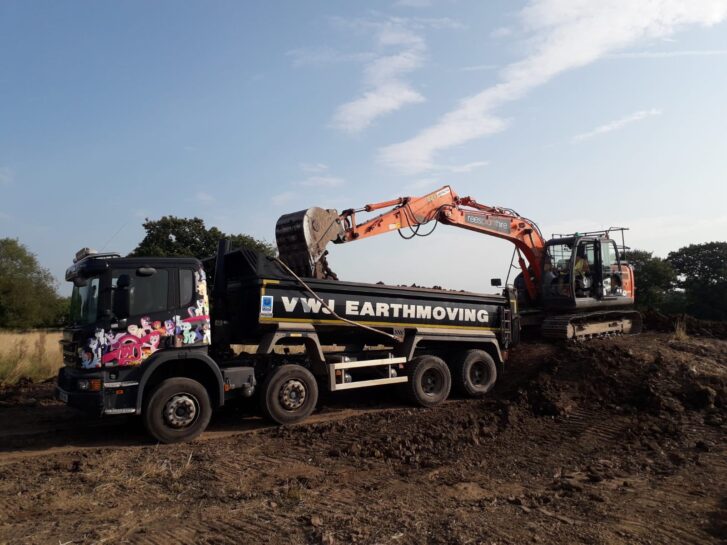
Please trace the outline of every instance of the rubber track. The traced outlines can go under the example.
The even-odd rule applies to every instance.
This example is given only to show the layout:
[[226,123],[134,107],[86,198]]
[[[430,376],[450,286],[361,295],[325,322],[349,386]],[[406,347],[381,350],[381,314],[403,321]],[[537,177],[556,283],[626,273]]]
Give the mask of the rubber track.
[[581,314],[583,313],[553,316],[545,319],[541,327],[541,331],[544,338],[567,340],[582,340],[599,336],[608,336],[606,335],[579,335],[576,333],[575,337],[570,336],[571,326],[578,324],[596,324],[602,322],[610,322],[618,320],[630,319],[633,323],[631,334],[637,334],[641,332],[642,328],[642,315],[637,311],[632,310],[630,311],[603,311]]

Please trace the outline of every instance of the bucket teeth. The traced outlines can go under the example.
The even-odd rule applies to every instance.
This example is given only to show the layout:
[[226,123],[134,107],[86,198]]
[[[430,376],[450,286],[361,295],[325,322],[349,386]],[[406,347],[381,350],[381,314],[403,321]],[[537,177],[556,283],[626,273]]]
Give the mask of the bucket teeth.
[[284,215],[279,218],[276,225],[276,240],[280,258],[297,274],[304,277],[325,278],[331,277],[330,270],[325,263],[326,246],[330,242],[339,242],[343,240],[344,231],[338,213],[335,209],[323,209],[316,206],[308,209]]

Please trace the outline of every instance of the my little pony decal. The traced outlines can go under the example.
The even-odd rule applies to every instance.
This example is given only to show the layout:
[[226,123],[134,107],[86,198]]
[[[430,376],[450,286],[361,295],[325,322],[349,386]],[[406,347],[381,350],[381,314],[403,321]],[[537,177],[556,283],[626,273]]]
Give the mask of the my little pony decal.
[[196,289],[195,305],[187,309],[188,317],[182,319],[178,314],[165,321],[153,321],[148,317],[140,317],[140,324],[130,324],[125,332],[106,331],[101,328],[97,328],[93,337],[89,338],[85,346],[79,350],[82,368],[92,368],[139,365],[160,348],[180,347],[192,345],[211,345],[211,331],[205,271],[201,268],[195,273]]

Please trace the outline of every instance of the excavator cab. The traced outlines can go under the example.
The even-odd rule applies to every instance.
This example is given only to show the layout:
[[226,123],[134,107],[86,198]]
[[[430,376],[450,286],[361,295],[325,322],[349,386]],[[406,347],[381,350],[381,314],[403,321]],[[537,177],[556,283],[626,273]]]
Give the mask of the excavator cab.
[[634,303],[632,268],[622,260],[616,241],[611,238],[610,231],[568,235],[558,235],[546,243],[543,255],[542,296],[544,308],[556,310],[597,309],[613,307],[622,307]]

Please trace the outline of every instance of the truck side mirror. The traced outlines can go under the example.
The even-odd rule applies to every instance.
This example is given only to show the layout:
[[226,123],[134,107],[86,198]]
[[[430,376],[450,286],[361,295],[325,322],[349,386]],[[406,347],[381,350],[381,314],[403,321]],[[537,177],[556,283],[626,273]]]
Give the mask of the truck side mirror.
[[131,285],[130,277],[126,274],[123,274],[118,277],[116,285],[113,292],[113,299],[112,303],[113,311],[117,319],[123,319],[128,317],[130,313]]
[[499,287],[503,284],[502,283],[500,278],[492,278],[491,281],[491,286],[495,287]]

